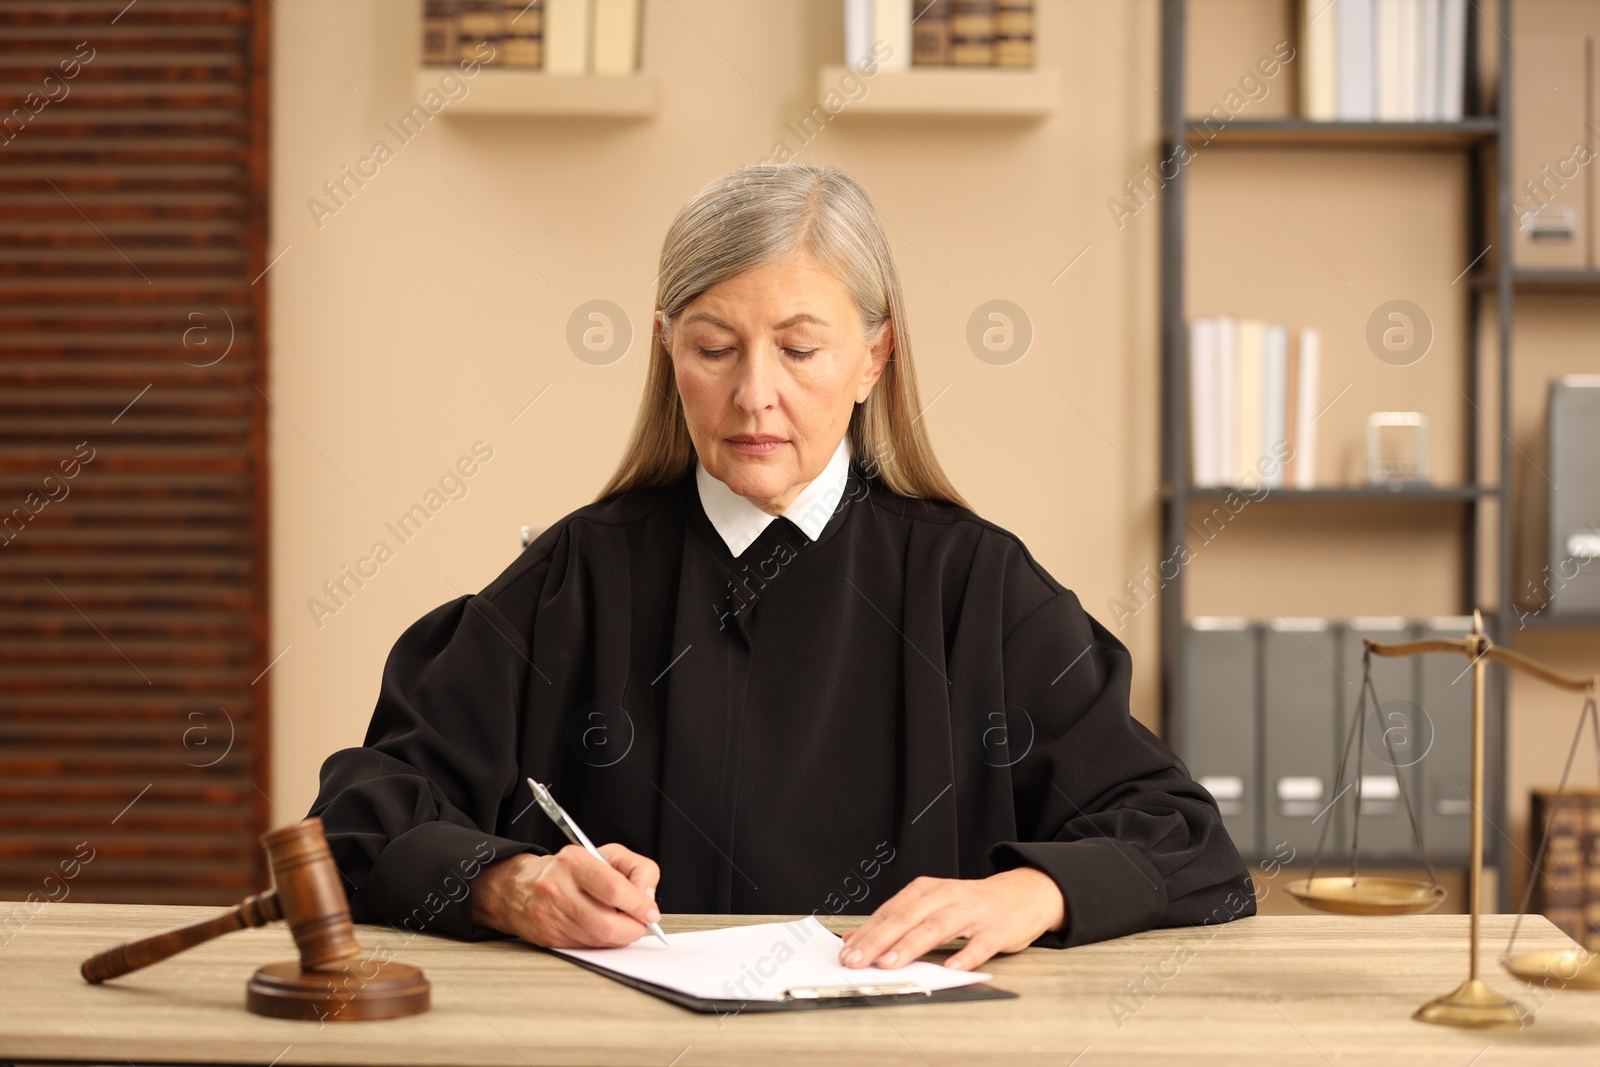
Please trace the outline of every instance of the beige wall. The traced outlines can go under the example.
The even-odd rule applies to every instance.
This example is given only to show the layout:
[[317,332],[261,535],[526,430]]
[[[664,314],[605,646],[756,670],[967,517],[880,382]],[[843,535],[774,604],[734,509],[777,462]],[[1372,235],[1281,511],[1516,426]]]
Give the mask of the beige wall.
[[[643,384],[642,343],[615,365],[595,368],[573,357],[563,338],[569,312],[594,297],[621,304],[642,334],[649,320],[659,242],[674,210],[710,177],[768,156],[787,123],[816,103],[816,70],[843,52],[838,0],[648,0],[643,64],[662,80],[660,114],[644,123],[439,116],[318,229],[305,202],[362,155],[414,98],[415,0],[278,0],[274,52],[274,250],[292,246],[272,270],[274,533],[274,652],[292,646],[274,669],[274,798],[281,819],[298,818],[314,799],[319,762],[335,748],[361,743],[387,650],[407,624],[440,602],[487,584],[514,556],[520,523],[546,524],[589,501],[617,460]],[[1157,553],[1156,211],[1114,228],[1104,203],[1156,150],[1157,4],[1045,0],[1040,16],[1039,62],[1062,71],[1061,111],[1034,125],[875,122],[845,113],[799,151],[800,159],[839,162],[863,180],[886,219],[903,276],[924,401],[945,390],[925,416],[941,460],[979,513],[1018,533],[1043,564],[1094,612]],[[415,502],[478,439],[492,444],[495,458],[336,614],[315,624],[305,601],[388,533],[383,526]],[[1031,352],[1007,368],[979,362],[964,344],[965,319],[980,302],[1000,296],[1024,307],[1037,330]],[[1156,611],[1149,610],[1118,631],[1136,657],[1135,713],[1155,721]],[[549,391],[513,425],[512,417],[546,385]],[[1066,275],[1051,283],[1087,243],[1094,247]]]
[[[1157,615],[1152,607],[1116,626],[1106,603],[1158,556],[1158,208],[1151,204],[1117,227],[1106,204],[1158,154],[1159,6],[1156,0],[1040,0],[1038,62],[1061,72],[1061,110],[1040,123],[893,122],[844,113],[804,147],[783,126],[816,104],[816,70],[842,52],[838,0],[647,0],[643,63],[663,84],[660,113],[645,122],[439,116],[319,228],[305,202],[362,155],[414,98],[416,16],[414,0],[278,0],[274,65],[274,250],[290,247],[272,271],[274,624],[274,739],[273,798],[283,821],[301,816],[315,795],[317,766],[332,749],[360,743],[387,650],[409,622],[441,602],[485,585],[513,558],[520,523],[547,524],[590,500],[617,460],[642,387],[644,344],[606,368],[575,359],[563,339],[569,313],[588,299],[614,300],[645,331],[659,242],[672,213],[705,180],[790,142],[803,160],[839,162],[863,180],[892,227],[925,401],[942,393],[925,416],[943,463],[979,513],[1018,533],[1043,564],[1131,647],[1135,663],[1134,714],[1156,723]],[[1471,258],[1460,223],[1467,189],[1460,155],[1276,152],[1211,147],[1193,164],[1188,312],[1260,316],[1323,329],[1325,397],[1352,386],[1324,419],[1319,474],[1324,483],[1357,482],[1362,422],[1371,410],[1416,407],[1432,416],[1440,480],[1462,474],[1465,295],[1451,280]],[[1451,513],[1428,507],[1345,515],[1314,506],[1254,509],[1193,565],[1194,613],[1423,614],[1453,610],[1459,543]],[[1284,0],[1197,0],[1188,90],[1191,111],[1206,110],[1292,30]],[[1522,843],[1525,789],[1548,780],[1576,708],[1520,682],[1513,695],[1513,832]],[[1576,342],[1595,321],[1586,305],[1559,305],[1542,329],[1522,320],[1536,377],[1518,380],[1518,445],[1537,447],[1544,374],[1599,368]],[[1422,303],[1439,329],[1433,352],[1411,369],[1380,364],[1361,338],[1370,309],[1395,296]],[[963,341],[967,315],[993,297],[1021,304],[1037,331],[1031,352],[1007,368],[979,362]],[[495,454],[413,542],[401,546],[385,528],[479,440]],[[338,613],[315,622],[305,602],[382,538],[398,551]],[[1527,649],[1573,671],[1599,658],[1593,633],[1542,636]],[[1245,114],[1265,118],[1295,112],[1293,66]]]

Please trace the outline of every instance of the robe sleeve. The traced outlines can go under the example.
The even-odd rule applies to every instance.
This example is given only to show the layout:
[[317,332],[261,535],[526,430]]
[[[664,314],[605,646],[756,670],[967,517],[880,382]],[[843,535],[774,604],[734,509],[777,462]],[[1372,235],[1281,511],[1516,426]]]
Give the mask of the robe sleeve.
[[335,752],[322,765],[319,795],[309,814],[320,816],[357,922],[384,922],[414,930],[474,940],[505,936],[471,921],[470,880],[487,864],[522,852],[548,853],[547,849],[494,833],[518,783],[519,716],[529,663],[527,641],[485,595],[461,597],[430,612],[407,629],[390,652],[364,746]]
[[1042,934],[1035,945],[1062,948],[1117,937],[1153,927],[1222,922],[1256,913],[1250,873],[1225,828],[1214,800],[1190,775],[1176,754],[1129,713],[1131,657],[1123,643],[1083,610],[1075,594],[1058,586],[1054,595],[1029,613],[1003,640],[1005,702],[1024,710],[1032,723],[1032,745],[1012,768],[1018,841],[997,842],[987,854],[997,872],[1030,865],[1051,876],[1064,897],[1067,914],[1066,930]]

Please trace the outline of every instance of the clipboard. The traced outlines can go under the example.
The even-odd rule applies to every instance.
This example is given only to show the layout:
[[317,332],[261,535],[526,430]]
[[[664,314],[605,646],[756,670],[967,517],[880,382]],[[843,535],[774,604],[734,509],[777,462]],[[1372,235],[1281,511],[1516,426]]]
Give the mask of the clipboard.
[[779,1000],[746,1000],[697,997],[672,988],[609,969],[589,961],[542,949],[552,955],[623,984],[700,1013],[726,1014],[901,1005],[1018,998],[1019,994],[982,983],[931,991],[913,982],[880,982],[855,986],[813,986],[792,988]]

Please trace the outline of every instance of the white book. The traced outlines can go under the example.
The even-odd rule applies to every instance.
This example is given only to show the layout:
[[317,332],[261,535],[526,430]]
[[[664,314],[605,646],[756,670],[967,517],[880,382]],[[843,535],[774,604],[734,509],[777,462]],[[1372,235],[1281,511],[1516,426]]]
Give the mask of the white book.
[[1396,48],[1398,54],[1397,91],[1398,120],[1413,121],[1418,118],[1417,102],[1418,32],[1420,0],[1401,0],[1397,24],[1399,38]]
[[1418,14],[1416,50],[1417,64],[1417,90],[1416,117],[1424,121],[1438,121],[1440,0],[1415,0]]
[[543,33],[544,69],[548,74],[585,74],[589,69],[593,7],[592,0],[545,0]]
[[1466,27],[1467,15],[1466,0],[1442,0],[1440,18],[1439,103],[1439,120],[1444,121],[1461,121],[1464,113],[1464,78],[1466,54]]
[[1401,21],[1403,0],[1375,0],[1376,102],[1376,118],[1385,121],[1393,121],[1401,118],[1401,103],[1400,90],[1401,64],[1398,50],[1401,44]]
[[911,67],[912,47],[912,23],[911,0],[873,0],[872,21],[872,42],[883,41],[890,46],[890,54],[879,63],[882,70],[907,70]]
[[1288,348],[1288,328],[1281,324],[1270,324],[1264,327],[1262,341],[1261,406],[1261,437],[1260,458],[1267,461],[1261,465],[1266,471],[1277,467],[1274,473],[1262,477],[1263,483],[1274,487],[1283,486],[1283,469],[1281,463],[1277,462],[1275,448],[1286,440],[1288,407],[1287,398]]
[[1299,340],[1297,385],[1298,396],[1294,398],[1296,423],[1295,488],[1307,489],[1315,487],[1316,447],[1316,429],[1312,420],[1318,415],[1320,347],[1320,332],[1314,328],[1309,327],[1300,329]]
[[1302,0],[1301,23],[1301,39],[1303,43],[1301,59],[1301,111],[1304,118],[1321,121],[1334,120],[1337,116],[1336,85],[1336,28],[1335,3],[1331,0]]
[[1339,0],[1335,10],[1337,16],[1336,37],[1338,117],[1346,121],[1372,121],[1376,117],[1375,106],[1374,0]]
[[1216,430],[1213,447],[1217,458],[1217,484],[1233,485],[1238,467],[1236,430],[1238,405],[1238,320],[1230,316],[1223,316],[1216,319],[1216,354],[1217,378],[1214,392],[1216,412]]
[[870,65],[874,15],[873,0],[845,0],[844,15],[845,65],[857,69]]
[[1189,339],[1189,393],[1191,484],[1202,487],[1219,484],[1216,453],[1217,433],[1216,419],[1217,411],[1216,397],[1217,365],[1216,353],[1217,321],[1211,318],[1198,318],[1191,321]]
[[1238,329],[1238,360],[1236,442],[1237,453],[1231,474],[1234,484],[1239,484],[1248,476],[1253,481],[1260,479],[1255,468],[1262,454],[1262,411],[1264,322],[1246,319],[1240,321]]
[[640,28],[640,0],[595,0],[591,71],[597,74],[622,75],[633,73],[637,68]]

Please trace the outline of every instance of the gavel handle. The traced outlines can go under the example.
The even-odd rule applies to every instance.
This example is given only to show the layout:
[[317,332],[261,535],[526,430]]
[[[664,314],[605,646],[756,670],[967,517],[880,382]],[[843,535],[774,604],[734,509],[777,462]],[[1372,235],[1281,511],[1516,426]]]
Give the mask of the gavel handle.
[[275,889],[248,898],[230,910],[212,918],[152,935],[105,950],[86,960],[80,968],[85,981],[93,984],[123,975],[168,958],[194,946],[224,934],[248,927],[257,927],[283,918],[282,907]]

